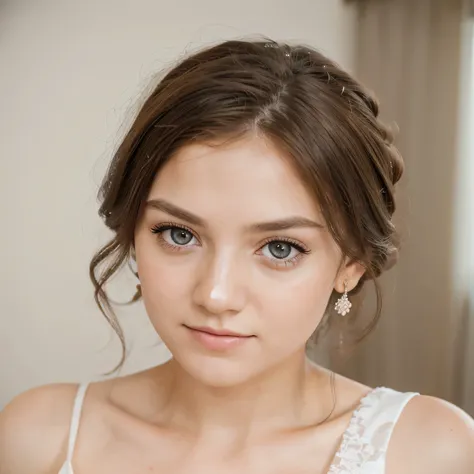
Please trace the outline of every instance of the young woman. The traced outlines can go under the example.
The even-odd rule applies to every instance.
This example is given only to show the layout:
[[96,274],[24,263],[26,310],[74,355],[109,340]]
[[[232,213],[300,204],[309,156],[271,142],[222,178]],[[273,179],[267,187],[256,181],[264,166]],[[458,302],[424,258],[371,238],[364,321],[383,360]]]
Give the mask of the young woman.
[[380,388],[373,389],[331,373],[307,360],[305,347],[321,323],[354,318],[353,297],[368,280],[374,280],[396,259],[397,235],[391,219],[395,208],[393,187],[402,174],[403,163],[378,117],[376,100],[348,74],[323,55],[308,47],[266,42],[229,41],[189,57],[167,74],[148,98],[116,154],[102,186],[100,215],[114,234],[114,239],[96,254],[90,266],[99,306],[123,341],[123,336],[106,293],[107,282],[118,270],[132,263],[139,281],[135,299],[142,299],[153,326],[173,355],[169,362],[139,373],[88,385],[54,385],[34,389],[16,398],[0,416],[0,474],[128,474],[137,473],[275,474],[358,473],[369,474],[474,473],[474,423],[464,412],[441,400]]

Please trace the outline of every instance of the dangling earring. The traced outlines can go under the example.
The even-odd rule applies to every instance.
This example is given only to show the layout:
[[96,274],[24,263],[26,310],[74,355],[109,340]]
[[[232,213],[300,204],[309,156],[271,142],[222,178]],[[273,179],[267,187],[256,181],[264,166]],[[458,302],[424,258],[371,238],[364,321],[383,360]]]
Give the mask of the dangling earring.
[[335,309],[340,316],[344,316],[349,313],[350,309],[351,309],[352,305],[348,298],[347,289],[347,283],[345,280],[344,285],[344,293],[337,301],[335,305]]

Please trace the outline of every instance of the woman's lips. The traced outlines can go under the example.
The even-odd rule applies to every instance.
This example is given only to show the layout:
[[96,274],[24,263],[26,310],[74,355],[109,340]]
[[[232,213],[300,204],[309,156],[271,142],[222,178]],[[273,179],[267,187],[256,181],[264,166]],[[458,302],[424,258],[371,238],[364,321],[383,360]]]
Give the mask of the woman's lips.
[[196,341],[209,350],[216,351],[224,351],[235,348],[247,342],[255,336],[252,335],[247,335],[228,330],[219,330],[207,327],[197,327],[185,326]]

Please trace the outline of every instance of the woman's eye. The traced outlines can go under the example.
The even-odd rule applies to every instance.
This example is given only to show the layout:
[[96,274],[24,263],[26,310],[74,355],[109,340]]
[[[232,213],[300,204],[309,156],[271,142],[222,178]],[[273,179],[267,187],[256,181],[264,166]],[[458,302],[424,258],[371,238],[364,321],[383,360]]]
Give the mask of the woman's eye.
[[152,227],[152,233],[157,234],[162,243],[168,246],[173,248],[180,247],[189,247],[198,244],[198,240],[197,239],[192,232],[184,228],[168,225]]
[[264,246],[261,251],[262,255],[273,260],[291,260],[296,257],[302,252],[298,249],[294,245],[283,241],[272,241]]
[[166,240],[171,239],[172,243],[182,246],[186,245],[190,243],[194,237],[192,233],[184,229],[178,228],[172,228],[163,232],[163,236]]
[[290,244],[282,242],[270,242],[272,243],[268,244],[268,249],[271,255],[276,258],[280,259],[284,259],[289,257],[293,248]]

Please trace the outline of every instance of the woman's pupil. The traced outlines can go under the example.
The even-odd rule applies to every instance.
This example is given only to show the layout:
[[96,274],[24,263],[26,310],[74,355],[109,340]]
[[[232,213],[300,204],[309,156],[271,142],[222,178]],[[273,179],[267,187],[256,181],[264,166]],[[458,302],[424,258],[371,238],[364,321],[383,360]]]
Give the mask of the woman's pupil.
[[181,245],[185,245],[185,244],[189,243],[192,237],[191,233],[185,230],[181,229],[172,229],[171,234],[171,236],[174,242]]
[[275,258],[281,259],[286,258],[290,255],[291,251],[291,247],[290,245],[283,242],[272,242],[269,246],[270,251]]

